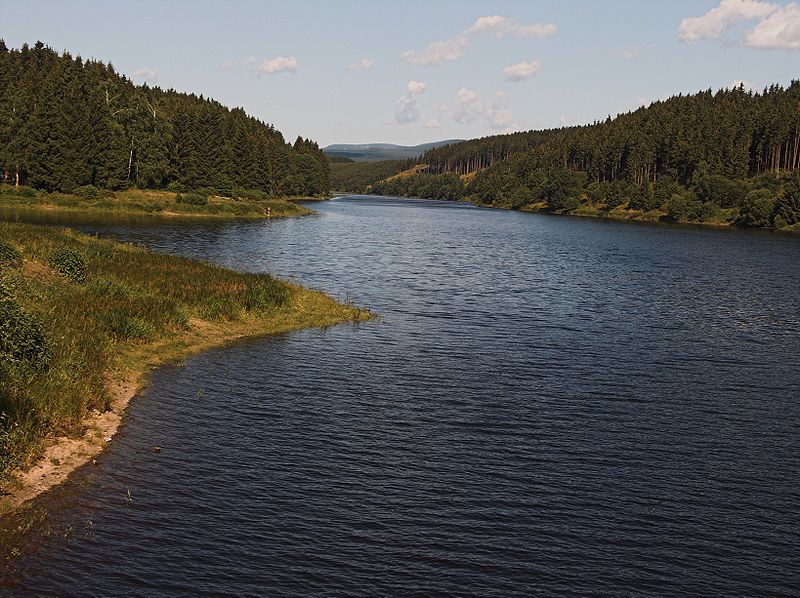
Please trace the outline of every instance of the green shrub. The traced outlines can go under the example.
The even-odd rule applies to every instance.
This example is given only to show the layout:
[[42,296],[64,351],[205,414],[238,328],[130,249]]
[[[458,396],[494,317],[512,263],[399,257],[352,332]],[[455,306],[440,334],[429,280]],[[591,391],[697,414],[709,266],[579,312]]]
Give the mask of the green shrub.
[[84,185],[77,188],[73,190],[73,194],[86,199],[94,199],[98,197],[100,193],[99,189],[93,185]]
[[559,210],[570,211],[578,208],[580,204],[580,198],[585,180],[584,174],[561,168],[552,168],[547,171],[547,177],[543,187],[543,193],[550,210]]
[[744,199],[747,189],[746,185],[740,181],[732,180],[720,175],[705,175],[697,178],[695,185],[695,189],[699,199],[705,203],[712,203],[722,207],[730,208],[741,204]]
[[160,212],[164,211],[164,205],[159,202],[152,202],[144,205],[144,211],[148,213],[153,213]]
[[605,203],[610,185],[607,181],[594,181],[588,185],[585,192],[587,197],[591,203]]
[[668,219],[676,222],[694,220],[698,220],[703,206],[703,204],[697,200],[696,195],[690,191],[686,191],[682,193],[674,193],[667,202],[666,206]]
[[236,187],[233,190],[233,198],[244,199],[262,201],[266,200],[270,198],[269,194],[263,191],[256,189],[248,189]]
[[14,285],[4,278],[0,278],[0,301],[14,298]]
[[21,265],[22,259],[21,255],[18,250],[9,243],[5,241],[0,240],[0,268],[7,267],[17,267]]
[[610,184],[606,192],[605,204],[607,209],[613,209],[623,205],[630,199],[631,191],[627,183],[620,181],[616,181]]
[[230,198],[234,196],[232,182],[227,178],[221,178],[215,182],[214,193],[209,193],[212,195],[218,195],[224,197]]
[[783,226],[792,225],[800,221],[800,173],[797,173],[788,179],[785,184],[783,193],[776,203],[775,207],[776,219],[780,217]]
[[660,202],[656,198],[652,184],[647,183],[641,186],[633,185],[631,189],[632,193],[629,200],[629,208],[646,212],[660,208]]
[[658,177],[656,182],[653,187],[654,202],[657,202],[658,206],[665,206],[674,194],[683,192],[682,187],[670,175],[662,175]]
[[20,197],[24,197],[29,198],[36,197],[37,191],[33,188],[25,185],[21,185],[18,187],[16,187],[16,192]]
[[191,205],[208,205],[208,197],[199,193],[191,192],[192,193],[181,194],[177,194],[175,199],[176,203],[183,203]]
[[188,188],[184,184],[177,181],[171,181],[167,186],[167,191],[171,192],[180,193],[184,193],[188,191]]
[[45,367],[49,361],[49,346],[41,324],[37,318],[23,309],[12,299],[7,298],[0,300],[0,362],[13,363],[26,362],[37,369]]
[[87,266],[86,258],[81,254],[73,250],[64,248],[57,250],[51,255],[49,264],[57,271],[74,282],[79,283],[85,283]]
[[740,207],[740,213],[735,222],[737,226],[752,228],[759,227],[769,227],[772,223],[772,216],[774,209],[776,199],[774,193],[767,188],[752,189],[748,194]]

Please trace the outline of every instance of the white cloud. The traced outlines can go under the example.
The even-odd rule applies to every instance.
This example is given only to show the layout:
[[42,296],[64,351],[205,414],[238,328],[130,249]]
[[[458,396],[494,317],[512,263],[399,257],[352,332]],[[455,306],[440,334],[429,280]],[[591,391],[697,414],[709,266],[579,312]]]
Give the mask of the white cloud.
[[231,68],[236,64],[232,61],[229,60],[224,62],[219,66],[224,69],[229,69]]
[[360,69],[363,70],[367,70],[371,69],[376,65],[376,61],[372,59],[364,58],[358,62],[349,65],[349,69],[354,70]]
[[409,124],[420,120],[420,110],[415,97],[424,93],[426,89],[427,85],[423,82],[412,80],[407,83],[408,93],[397,100],[395,114],[395,121],[400,124]]
[[147,66],[143,66],[138,69],[134,72],[134,76],[140,77],[146,81],[152,83],[157,81],[158,77],[158,71]]
[[697,17],[689,17],[682,20],[679,26],[679,37],[685,41],[690,42],[701,40],[719,39],[733,26],[741,22],[747,21],[758,18],[763,18],[776,10],[776,5],[756,0],[721,0],[719,5],[701,16]]
[[468,43],[468,38],[462,35],[450,40],[433,42],[424,51],[415,54],[413,51],[407,51],[401,55],[401,59],[408,63],[413,65],[428,66],[438,65],[447,60],[456,60],[461,56]]
[[425,123],[425,127],[430,129],[442,127],[441,123],[435,118],[431,118]]
[[256,62],[256,58],[255,56],[251,56],[247,58],[242,62],[243,66],[248,66]]
[[496,37],[503,37],[508,35],[520,37],[541,37],[553,34],[556,30],[556,26],[551,23],[544,24],[540,23],[536,23],[529,25],[523,25],[511,19],[497,15],[489,16],[479,17],[470,28],[464,32],[468,34],[487,32],[494,33]]
[[747,34],[745,42],[747,46],[758,48],[783,49],[800,49],[800,6],[796,3],[792,3],[777,10],[761,21]]
[[724,37],[730,29],[738,24],[750,21],[757,21],[753,27],[748,30],[744,38],[744,45],[752,48],[773,49],[800,49],[800,6],[795,2],[783,6],[758,0],[720,0],[719,5],[701,16],[684,18],[680,23],[678,32],[681,39],[688,42],[719,39]]
[[533,60],[531,61],[522,61],[504,68],[503,71],[506,81],[517,82],[532,78],[540,69],[540,60]]
[[467,29],[454,37],[447,40],[433,42],[424,50],[420,52],[407,51],[401,55],[401,59],[409,64],[423,66],[432,66],[439,65],[443,62],[460,58],[473,36],[485,33],[492,34],[496,37],[514,36],[519,37],[541,37],[554,34],[557,27],[551,23],[536,23],[524,26],[513,19],[497,15],[480,17]]
[[260,73],[272,74],[284,72],[296,72],[299,62],[293,57],[278,56],[271,59],[265,60],[257,67],[257,71]]
[[397,106],[395,112],[395,119],[398,124],[409,124],[419,121],[420,117],[420,111],[416,99],[409,95],[407,96],[403,96],[397,100]]
[[510,111],[503,106],[496,104],[491,104],[487,110],[486,117],[490,127],[494,129],[506,129],[508,130],[516,128],[513,121],[513,117]]
[[472,101],[477,98],[478,94],[474,91],[466,88],[461,88],[457,93],[457,101],[460,103],[468,103]]
[[491,102],[486,102],[480,99],[479,94],[473,90],[466,88],[462,88],[457,92],[455,108],[448,111],[454,121],[460,124],[468,124],[483,120],[487,123],[490,128],[497,129],[513,130],[517,127],[505,102],[505,94],[495,94],[495,100]]
[[637,57],[644,52],[651,49],[656,48],[655,44],[649,44],[644,46],[635,46],[626,48],[621,51],[618,55],[619,58],[623,60],[631,60]]
[[412,80],[408,82],[407,88],[412,95],[420,94],[424,92],[427,86],[424,82],[416,81],[417,80]]

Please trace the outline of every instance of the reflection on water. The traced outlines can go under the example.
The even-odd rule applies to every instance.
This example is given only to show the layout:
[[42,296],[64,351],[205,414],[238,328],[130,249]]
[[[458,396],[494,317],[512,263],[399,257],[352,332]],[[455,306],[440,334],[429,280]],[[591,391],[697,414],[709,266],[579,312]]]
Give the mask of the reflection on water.
[[82,223],[86,230],[243,269],[272,271],[379,310],[382,320],[239,343],[154,372],[150,386],[134,401],[121,434],[99,461],[32,506],[30,530],[5,534],[7,551],[14,551],[1,586],[31,595],[320,594],[675,594],[792,594],[800,584],[797,560],[800,455],[798,437],[800,372],[800,241],[774,235],[643,226],[502,212],[437,202],[344,198],[314,206],[323,216],[267,222],[113,224]]

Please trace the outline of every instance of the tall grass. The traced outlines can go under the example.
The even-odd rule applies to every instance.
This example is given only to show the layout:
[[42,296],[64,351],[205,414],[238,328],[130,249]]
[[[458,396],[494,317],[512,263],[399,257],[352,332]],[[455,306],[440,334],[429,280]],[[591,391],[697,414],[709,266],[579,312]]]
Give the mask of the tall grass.
[[230,198],[212,195],[202,195],[204,202],[186,202],[186,195],[173,192],[136,189],[114,192],[71,194],[41,192],[25,187],[18,190],[8,185],[0,185],[0,206],[112,212],[134,214],[201,216],[212,217],[247,218],[281,217],[304,215],[311,213],[308,209],[281,198],[271,197],[261,194],[254,198],[250,193],[242,197]]
[[[362,312],[268,275],[235,272],[200,261],[149,252],[140,248],[98,239],[66,229],[0,222],[0,245],[11,259],[0,260],[0,347],[0,481],[13,468],[31,460],[49,435],[78,432],[81,421],[91,409],[105,410],[109,405],[106,375],[120,360],[134,353],[150,352],[163,340],[181,336],[200,321],[243,324],[239,332],[249,334],[270,331],[270,322],[280,318],[296,327],[363,318]],[[81,276],[74,275],[77,262]]]

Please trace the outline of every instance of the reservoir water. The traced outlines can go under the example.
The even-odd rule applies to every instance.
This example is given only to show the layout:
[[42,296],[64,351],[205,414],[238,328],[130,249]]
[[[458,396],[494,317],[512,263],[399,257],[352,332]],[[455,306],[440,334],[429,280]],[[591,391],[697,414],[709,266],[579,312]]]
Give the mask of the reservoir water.
[[800,580],[800,240],[790,236],[539,216],[439,202],[347,197],[313,205],[319,217],[244,223],[83,224],[86,229],[162,251],[199,257],[238,269],[273,272],[378,311],[380,320],[236,343],[152,372],[149,386],[132,402],[124,427],[95,465],[77,472],[66,484],[37,500],[23,518],[3,522],[4,564],[0,593],[27,595],[456,595],[798,595]]

